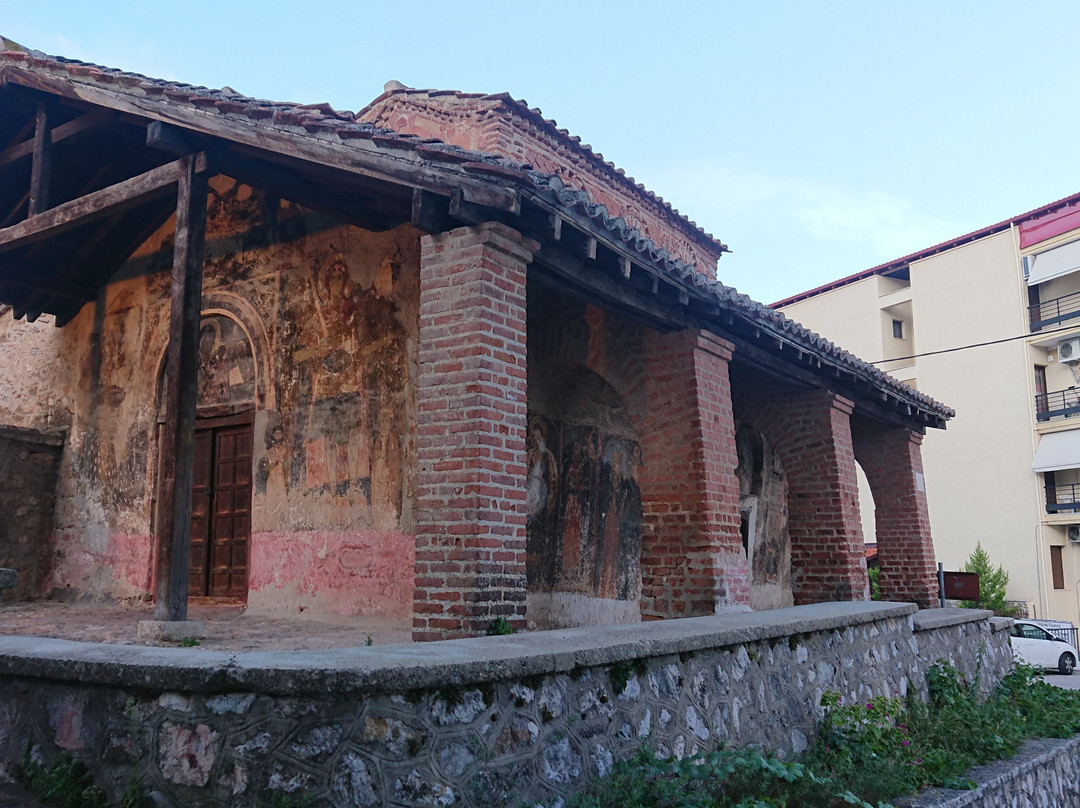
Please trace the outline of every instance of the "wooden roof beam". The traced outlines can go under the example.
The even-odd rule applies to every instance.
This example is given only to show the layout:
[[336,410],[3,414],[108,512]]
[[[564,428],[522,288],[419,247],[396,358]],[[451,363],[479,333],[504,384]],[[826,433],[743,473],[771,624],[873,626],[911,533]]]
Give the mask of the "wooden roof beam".
[[[0,230],[0,252],[27,246],[99,219],[139,205],[148,200],[166,195],[177,185],[180,174],[179,161],[175,161],[137,176],[34,215],[19,223]],[[197,160],[201,174],[207,171],[205,156],[200,153]]]
[[[114,117],[112,113],[104,110],[88,112],[73,120],[55,127],[50,132],[50,140],[53,145],[102,126]],[[34,139],[32,138],[0,151],[0,169],[31,156],[34,148]]]

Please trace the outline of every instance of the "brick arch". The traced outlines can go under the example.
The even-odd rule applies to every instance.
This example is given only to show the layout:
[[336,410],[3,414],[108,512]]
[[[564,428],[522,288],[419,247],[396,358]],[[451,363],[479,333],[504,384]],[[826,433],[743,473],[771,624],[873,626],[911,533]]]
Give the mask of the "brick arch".
[[865,419],[854,419],[852,428],[854,453],[867,478],[875,504],[875,524],[880,572],[879,582],[883,599],[915,602],[925,608],[937,605],[936,564],[928,514],[921,457],[922,435],[902,427],[875,423]]
[[858,499],[858,488],[851,432],[852,403],[826,389],[805,390],[770,379],[745,366],[738,366],[732,384],[736,423],[752,425],[766,436],[779,455],[789,482],[789,529],[791,540],[792,587],[796,604],[829,601],[864,600],[869,598]]

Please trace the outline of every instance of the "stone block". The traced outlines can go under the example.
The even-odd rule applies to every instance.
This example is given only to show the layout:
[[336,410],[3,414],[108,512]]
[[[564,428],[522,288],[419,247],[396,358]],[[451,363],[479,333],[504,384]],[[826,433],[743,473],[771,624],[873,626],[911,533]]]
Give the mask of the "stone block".
[[203,621],[194,620],[180,621],[167,621],[143,620],[138,622],[137,635],[139,639],[161,642],[178,642],[187,638],[202,638],[205,634],[205,627]]

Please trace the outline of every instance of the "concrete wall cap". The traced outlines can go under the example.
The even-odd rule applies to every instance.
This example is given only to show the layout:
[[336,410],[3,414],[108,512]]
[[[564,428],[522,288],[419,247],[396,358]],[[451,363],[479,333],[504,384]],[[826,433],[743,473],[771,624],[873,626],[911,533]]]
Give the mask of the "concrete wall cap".
[[252,691],[283,695],[313,695],[330,693],[401,692],[421,689],[473,685],[615,663],[628,660],[669,655],[856,626],[885,619],[908,618],[918,610],[913,603],[834,602],[801,606],[771,611],[721,615],[601,627],[592,627],[392,646],[311,651],[263,651],[232,653],[199,649],[123,646],[21,636],[0,636],[0,674],[148,689],[211,693]]
[[988,610],[953,608],[922,609],[913,615],[914,631],[922,631],[969,623],[978,622],[994,618],[993,612]]

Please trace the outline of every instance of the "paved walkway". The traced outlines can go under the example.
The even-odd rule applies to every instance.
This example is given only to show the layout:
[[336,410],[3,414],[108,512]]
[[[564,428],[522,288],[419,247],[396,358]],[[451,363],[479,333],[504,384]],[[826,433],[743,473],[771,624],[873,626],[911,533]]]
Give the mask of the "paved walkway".
[[[403,621],[369,617],[312,619],[248,614],[243,606],[226,606],[195,603],[189,609],[189,619],[204,621],[206,630],[200,646],[208,649],[230,651],[273,650],[318,650],[369,645],[387,645],[411,642],[411,626]],[[48,601],[0,603],[0,634],[32,635],[89,642],[104,642],[124,645],[139,644],[155,644],[135,637],[139,620],[153,619],[152,606],[143,604],[135,606],[112,603],[64,603]]]

